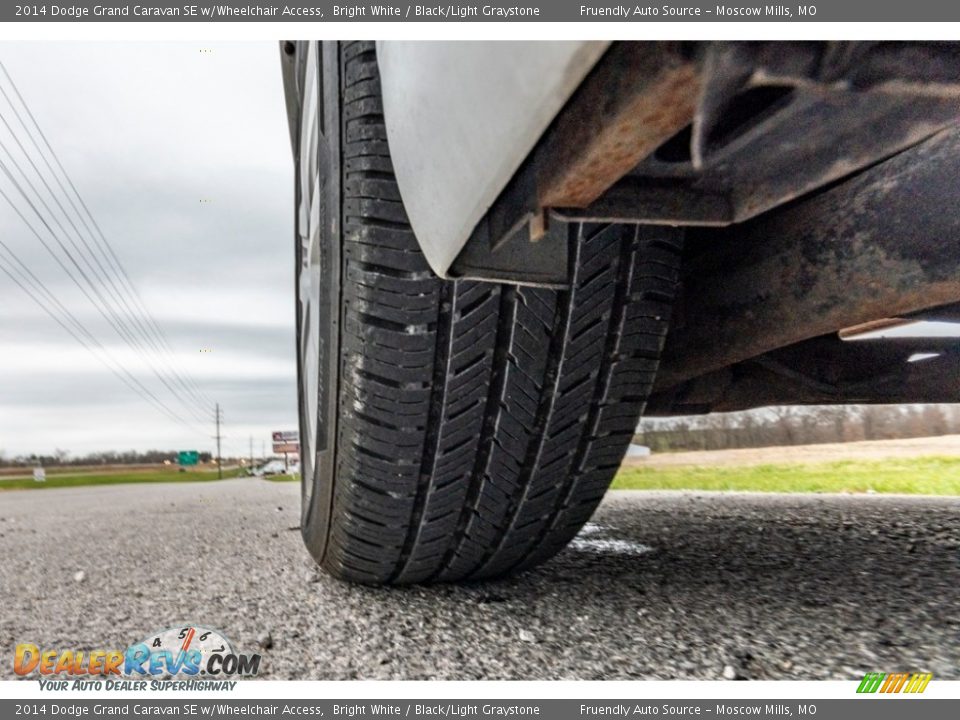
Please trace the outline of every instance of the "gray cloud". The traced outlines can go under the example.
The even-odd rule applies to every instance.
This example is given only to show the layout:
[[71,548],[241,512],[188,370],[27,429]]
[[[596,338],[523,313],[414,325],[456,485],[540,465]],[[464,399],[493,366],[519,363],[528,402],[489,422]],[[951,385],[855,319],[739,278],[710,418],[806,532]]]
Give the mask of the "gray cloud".
[[[276,44],[110,43],[2,43],[0,55],[86,201],[176,351],[176,365],[196,378],[206,394],[222,403],[231,444],[269,438],[270,430],[296,427],[292,235],[292,170]],[[190,430],[171,422],[132,392],[42,312],[4,276],[0,274],[0,448],[9,455],[65,448],[77,453],[100,449],[164,447],[212,447],[212,424]],[[0,199],[0,234],[123,365],[167,403],[199,425],[157,380],[137,353],[130,352],[4,202]]]

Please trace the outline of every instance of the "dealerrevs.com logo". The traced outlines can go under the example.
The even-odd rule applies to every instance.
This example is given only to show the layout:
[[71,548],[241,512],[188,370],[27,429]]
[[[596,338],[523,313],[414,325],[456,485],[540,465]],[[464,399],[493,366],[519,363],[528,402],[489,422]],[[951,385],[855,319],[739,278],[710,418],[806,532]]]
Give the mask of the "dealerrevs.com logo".
[[[196,678],[201,676],[208,680],[255,676],[259,671],[261,655],[238,653],[223,634],[216,630],[196,625],[185,625],[159,631],[124,649],[71,650],[67,649],[43,649],[34,643],[20,643],[15,647],[14,670],[18,676],[39,675],[44,689],[67,689],[68,680],[103,679],[114,689],[144,689],[146,679],[179,677]],[[112,680],[116,676],[145,680],[135,684]],[[209,683],[204,683],[204,689],[209,689]]]

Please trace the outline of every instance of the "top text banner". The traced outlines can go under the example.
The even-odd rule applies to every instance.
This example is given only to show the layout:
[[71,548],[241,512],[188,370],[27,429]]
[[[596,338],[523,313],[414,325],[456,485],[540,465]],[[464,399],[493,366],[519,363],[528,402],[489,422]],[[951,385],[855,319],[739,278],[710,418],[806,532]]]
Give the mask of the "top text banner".
[[228,22],[299,21],[322,22],[588,22],[849,22],[960,22],[960,4],[952,0],[826,0],[812,4],[775,4],[749,1],[727,4],[694,0],[676,3],[581,2],[577,0],[544,0],[522,4],[509,2],[441,4],[397,2],[371,3],[346,3],[327,0],[295,0],[284,2],[222,0],[215,2],[208,0],[142,0],[138,2],[113,1],[103,4],[76,1],[70,2],[3,3],[0,12],[1,22]]

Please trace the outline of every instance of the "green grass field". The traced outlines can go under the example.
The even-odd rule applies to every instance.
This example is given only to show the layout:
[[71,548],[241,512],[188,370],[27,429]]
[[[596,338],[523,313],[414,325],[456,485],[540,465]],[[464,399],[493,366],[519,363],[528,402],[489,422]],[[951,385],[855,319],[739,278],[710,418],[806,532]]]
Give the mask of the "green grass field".
[[281,475],[276,475],[266,476],[262,479],[272,482],[299,482],[299,475],[279,474]]
[[[48,475],[45,482],[35,482],[32,478],[0,479],[0,490],[29,489],[38,489],[138,483],[170,483],[215,481],[218,479],[216,471],[193,471],[179,472],[175,470],[157,470],[108,473],[85,473],[73,475]],[[223,472],[224,478],[239,477],[243,472],[239,469],[230,469]]]
[[[926,457],[863,461],[850,461],[804,464],[737,466],[632,467],[621,469],[614,481],[612,489],[838,493],[865,493],[870,491],[881,493],[947,495],[960,495],[960,457]],[[90,473],[48,476],[45,483],[38,483],[29,478],[0,480],[0,490],[53,488],[136,483],[189,482],[208,482],[217,480],[216,472],[204,471],[178,472],[174,470],[103,473]],[[297,476],[278,475],[263,478],[272,482],[298,481]],[[225,479],[242,476],[240,469],[224,470]]]
[[613,481],[612,489],[742,491],[762,492],[857,493],[867,492],[909,494],[960,495],[960,458],[931,456],[870,461],[849,461],[807,464],[740,466],[631,467],[622,469]]

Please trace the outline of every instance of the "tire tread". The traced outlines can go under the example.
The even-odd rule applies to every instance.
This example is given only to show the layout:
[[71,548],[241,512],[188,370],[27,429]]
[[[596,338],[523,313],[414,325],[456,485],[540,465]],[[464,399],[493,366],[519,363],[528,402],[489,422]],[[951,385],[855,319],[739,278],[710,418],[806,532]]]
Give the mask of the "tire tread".
[[388,151],[374,44],[366,42],[341,44],[343,189],[341,386],[331,531],[323,564],[338,577],[369,583],[407,583],[493,577],[542,562],[564,546],[593,512],[617,469],[652,386],[677,283],[681,244],[672,231],[608,225],[583,225],[571,227],[571,289],[562,291],[484,282],[439,280],[430,271],[407,220]]

